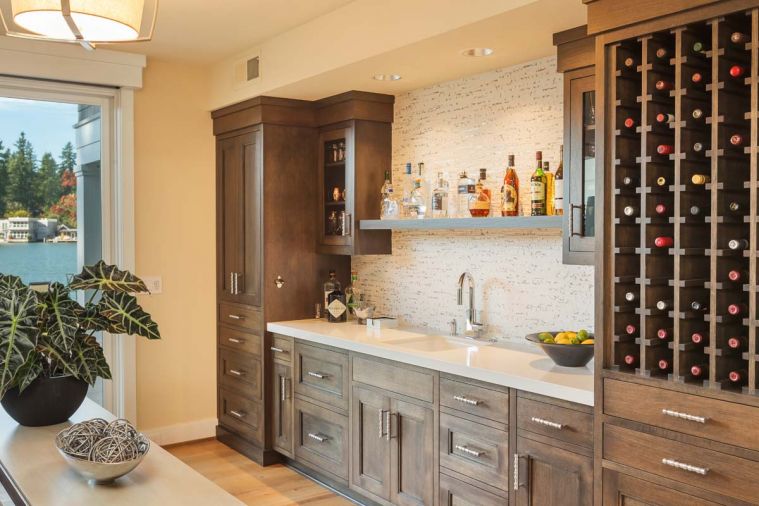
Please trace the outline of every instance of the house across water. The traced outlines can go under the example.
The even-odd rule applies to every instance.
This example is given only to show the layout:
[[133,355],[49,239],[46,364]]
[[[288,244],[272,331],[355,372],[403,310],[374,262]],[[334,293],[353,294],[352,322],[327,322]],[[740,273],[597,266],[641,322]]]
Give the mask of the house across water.
[[0,241],[12,243],[37,242],[41,242],[54,239],[56,237],[58,229],[58,220],[54,218],[11,217],[6,219],[0,220]]

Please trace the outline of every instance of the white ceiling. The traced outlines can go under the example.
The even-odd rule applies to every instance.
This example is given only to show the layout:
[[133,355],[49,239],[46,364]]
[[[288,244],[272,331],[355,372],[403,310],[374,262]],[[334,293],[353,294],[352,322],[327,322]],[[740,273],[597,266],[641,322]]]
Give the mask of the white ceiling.
[[152,57],[203,64],[209,64],[255,45],[352,2],[351,0],[160,0],[155,34],[153,40],[147,43],[110,47],[114,49],[138,52]]

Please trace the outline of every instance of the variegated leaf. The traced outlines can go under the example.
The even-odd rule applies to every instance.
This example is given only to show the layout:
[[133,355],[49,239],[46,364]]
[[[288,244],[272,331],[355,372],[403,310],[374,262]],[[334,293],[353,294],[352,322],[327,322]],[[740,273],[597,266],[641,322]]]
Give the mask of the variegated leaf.
[[148,289],[144,282],[129,272],[120,270],[114,265],[109,265],[101,260],[97,264],[90,266],[85,266],[80,274],[74,276],[69,284],[69,288],[73,290],[83,290],[98,289],[106,292],[129,293],[148,293]]
[[[80,321],[81,329],[90,332],[111,331],[108,319],[100,314],[100,306],[93,304],[86,307],[84,312],[80,317]],[[121,332],[113,332],[116,333],[123,333]]]
[[160,339],[160,335],[157,323],[153,321],[150,315],[144,311],[138,303],[135,297],[127,293],[105,293],[102,299],[98,305],[101,314],[107,318],[111,324],[112,328],[109,332],[116,333],[124,333],[132,335],[139,335],[151,339]]
[[82,335],[76,340],[76,344],[72,359],[72,366],[76,371],[76,376],[80,379],[87,381],[90,385],[94,385],[97,377],[101,377],[105,379],[111,379],[111,372],[103,352],[102,348],[94,336]]
[[26,361],[18,371],[14,382],[19,388],[19,392],[23,392],[29,385],[33,381],[42,374],[43,369],[42,362],[42,357],[39,353],[35,352],[34,353],[30,353]]
[[24,285],[20,277],[13,275],[8,275],[0,273],[0,297],[4,293],[6,293],[14,289],[18,289],[24,287]]
[[84,309],[70,297],[70,291],[63,285],[59,283],[52,283],[48,291],[39,295],[43,321],[47,331],[47,339],[54,346],[68,352],[72,349],[80,324],[80,316],[84,314]]
[[0,399],[15,382],[18,369],[28,360],[29,356],[34,350],[39,332],[37,325],[38,315],[38,302],[37,293],[26,287],[22,287],[9,290],[0,294]]

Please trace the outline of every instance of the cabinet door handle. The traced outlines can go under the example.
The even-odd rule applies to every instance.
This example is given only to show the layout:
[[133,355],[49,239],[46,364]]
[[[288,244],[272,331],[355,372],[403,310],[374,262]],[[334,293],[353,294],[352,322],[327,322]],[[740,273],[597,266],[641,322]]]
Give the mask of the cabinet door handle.
[[235,284],[234,279],[235,277],[234,272],[230,272],[230,286],[229,288],[230,294],[234,295],[235,293]]
[[582,236],[582,232],[574,232],[574,210],[576,209],[583,210],[583,205],[570,204],[569,223],[569,230],[570,236]]
[[673,467],[688,472],[698,474],[702,476],[706,476],[709,472],[709,468],[695,466],[680,462],[676,460],[667,458],[662,458],[661,463],[667,466]]
[[452,398],[455,400],[469,405],[476,406],[478,406],[483,403],[483,401],[472,399],[470,399],[464,396],[456,395]]
[[347,213],[343,215],[342,234],[344,236],[350,236],[352,233],[352,215]]
[[242,419],[246,417],[247,415],[248,414],[243,411],[230,410],[229,413],[233,416],[239,419]]
[[242,344],[246,341],[243,339],[229,337],[228,340],[230,342],[236,344]]
[[233,314],[232,314],[228,314],[228,318],[235,320],[242,320],[245,318],[239,315]]
[[322,443],[326,442],[329,438],[329,437],[322,434],[311,433],[307,433],[308,437]]
[[241,377],[245,375],[246,374],[244,370],[229,369],[228,372],[233,375],[239,377]]
[[270,350],[276,353],[286,353],[285,350],[282,349],[271,345]]
[[385,432],[384,419],[385,410],[379,408],[378,413],[379,417],[378,422],[378,428],[379,426],[378,435],[379,439],[381,439],[385,436]]
[[[521,460],[523,457],[527,458],[528,464],[529,465],[529,455],[521,455],[515,452],[513,459],[513,490],[518,491],[522,487],[529,485],[526,480],[524,482],[520,480],[521,473],[520,472],[520,468]],[[529,478],[529,469],[528,471],[527,478]]]
[[531,417],[531,422],[548,427],[558,430],[562,430],[564,427],[564,425],[537,417]]
[[280,380],[280,400],[284,402],[287,398],[287,378],[281,375]]
[[483,455],[484,455],[485,451],[479,451],[473,450],[469,448],[466,446],[459,445],[455,445],[455,449],[464,453],[470,456],[478,458]]
[[308,370],[307,375],[313,377],[320,379],[324,379],[328,377],[328,375],[326,374],[321,373],[317,372],[309,371]]
[[672,417],[703,424],[707,422],[708,418],[706,417],[693,415],[672,410],[665,408],[661,410],[663,415]]
[[390,440],[393,436],[391,435],[392,429],[391,418],[392,414],[389,410],[385,412],[385,424],[386,428],[385,437],[386,441],[390,441]]

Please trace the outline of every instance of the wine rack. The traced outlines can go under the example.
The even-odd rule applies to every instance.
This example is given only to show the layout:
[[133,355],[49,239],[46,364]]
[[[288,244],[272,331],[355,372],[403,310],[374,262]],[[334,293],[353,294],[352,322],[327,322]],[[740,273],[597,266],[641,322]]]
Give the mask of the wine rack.
[[610,368],[617,371],[710,388],[756,395],[759,391],[757,367],[757,187],[757,137],[759,74],[759,12],[755,9],[607,45],[607,114],[610,206],[612,261],[610,267],[613,280]]

